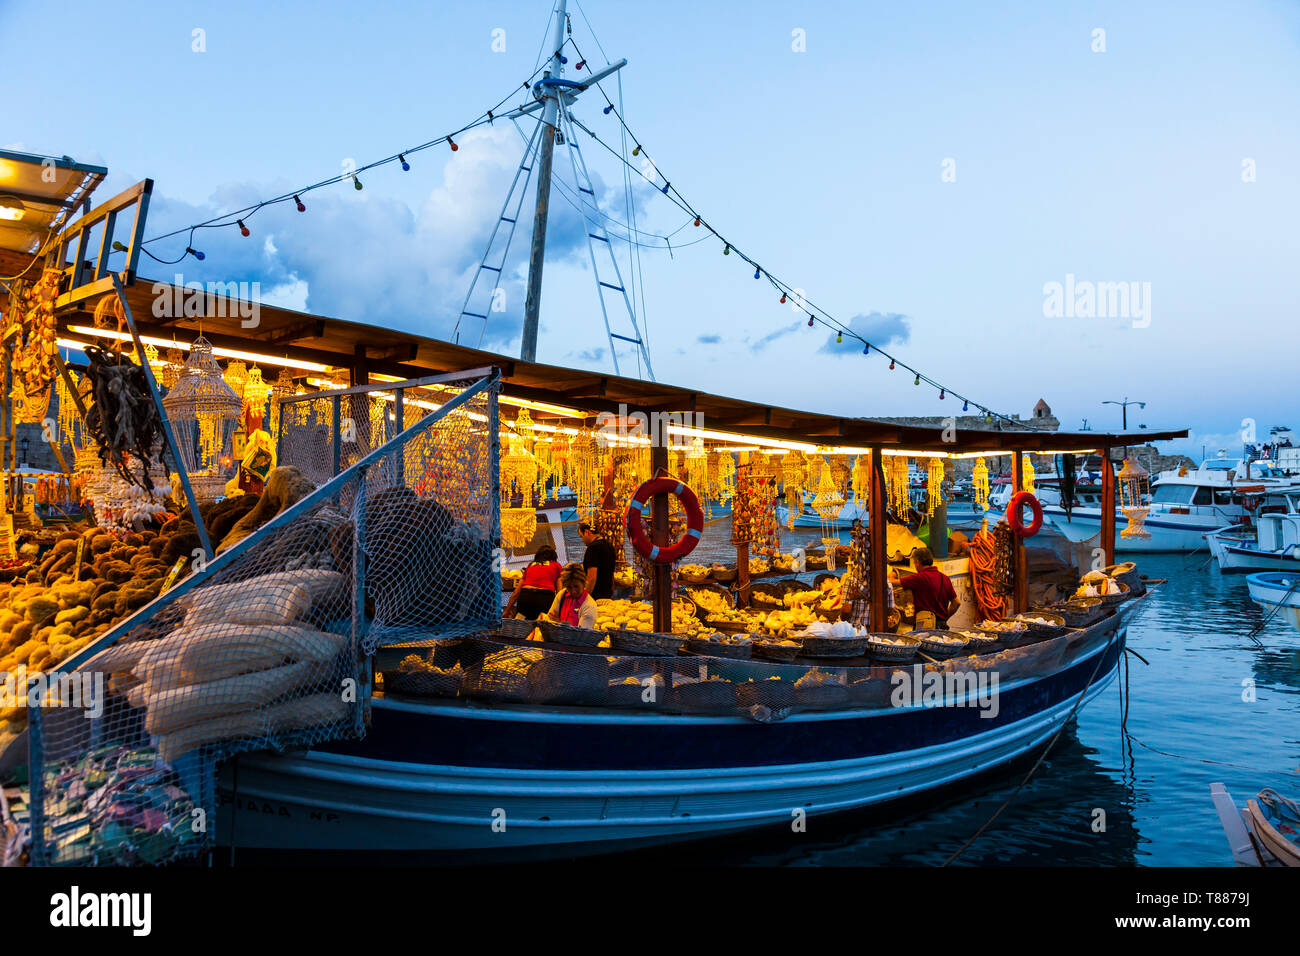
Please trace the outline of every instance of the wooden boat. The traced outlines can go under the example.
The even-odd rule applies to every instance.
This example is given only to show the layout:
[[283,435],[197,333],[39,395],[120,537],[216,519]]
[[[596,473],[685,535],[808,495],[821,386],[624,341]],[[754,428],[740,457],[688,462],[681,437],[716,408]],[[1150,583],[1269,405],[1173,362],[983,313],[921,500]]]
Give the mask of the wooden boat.
[[1300,811],[1295,802],[1267,788],[1246,802],[1245,808],[1238,807],[1222,783],[1212,783],[1211,796],[1231,849],[1235,865],[1255,867],[1300,867]]
[[[795,714],[766,724],[741,716],[704,716],[606,708],[374,698],[371,725],[364,740],[335,742],[295,754],[245,754],[220,779],[219,832],[241,848],[285,850],[420,851],[431,854],[518,856],[537,849],[579,854],[609,852],[790,822],[795,812],[817,815],[888,802],[972,777],[1038,749],[1054,736],[1077,709],[1103,691],[1115,675],[1129,622],[1145,602],[1138,597],[1090,627],[1013,651],[976,658],[980,669],[1005,673],[996,690],[996,710],[990,715],[967,697],[945,706],[863,706]],[[888,682],[895,667],[870,667],[868,676]],[[926,670],[958,670],[964,662],[953,661]]]

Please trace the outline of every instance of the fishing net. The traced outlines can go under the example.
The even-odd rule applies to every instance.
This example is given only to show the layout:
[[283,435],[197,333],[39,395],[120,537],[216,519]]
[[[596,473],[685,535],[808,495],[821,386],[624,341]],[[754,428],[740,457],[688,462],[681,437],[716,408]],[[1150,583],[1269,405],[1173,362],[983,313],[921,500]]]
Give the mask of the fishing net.
[[32,692],[30,749],[33,858],[37,863],[79,865],[160,864],[194,854],[214,842],[216,770],[221,762],[241,752],[305,748],[325,740],[362,737],[370,691],[364,652],[392,636],[479,630],[499,619],[499,584],[492,553],[496,514],[496,377],[471,385],[330,480],[205,565],[96,643],[93,654]]

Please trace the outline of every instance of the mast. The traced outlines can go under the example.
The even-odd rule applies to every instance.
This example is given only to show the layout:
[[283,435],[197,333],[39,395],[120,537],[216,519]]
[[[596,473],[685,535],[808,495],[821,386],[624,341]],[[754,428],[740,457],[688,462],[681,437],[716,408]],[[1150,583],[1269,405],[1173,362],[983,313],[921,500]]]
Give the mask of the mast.
[[544,81],[562,78],[563,68],[560,51],[564,40],[564,29],[566,21],[566,0],[557,0],[550,67],[536,86],[541,88],[544,99],[543,127],[540,148],[535,217],[531,248],[529,273],[522,338],[521,359],[528,362],[535,362],[542,280],[554,148],[561,94],[558,87]]

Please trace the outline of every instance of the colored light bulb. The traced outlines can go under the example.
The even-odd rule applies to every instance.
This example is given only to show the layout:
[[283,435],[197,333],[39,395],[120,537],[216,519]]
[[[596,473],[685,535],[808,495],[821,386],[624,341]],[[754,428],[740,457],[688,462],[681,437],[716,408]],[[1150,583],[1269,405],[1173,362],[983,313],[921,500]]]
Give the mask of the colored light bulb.
[[603,110],[603,114],[608,115],[613,109],[612,105],[607,105]]
[[780,299],[780,304],[785,304],[787,300],[786,294],[783,293]]
[[939,399],[944,401],[945,397],[945,391],[942,387],[940,392]]
[[895,363],[893,359],[891,359],[889,367],[890,371],[895,369]]
[[240,228],[241,235],[247,238],[250,234],[250,230],[244,223],[242,219],[236,221]]
[[580,60],[575,66],[575,71],[581,71],[586,65],[586,60]]
[[842,332],[837,334],[837,336],[836,340],[837,344],[841,344],[843,340],[842,337]]
[[964,400],[963,403],[962,410],[964,411],[968,411],[968,402]]
[[754,275],[754,279],[758,280],[761,276],[761,271],[757,266]]
[[297,211],[301,212],[305,212],[306,210],[305,204],[302,202],[298,195],[295,194],[293,198],[296,204]]
[[447,137],[450,148],[452,152],[458,151],[459,147],[455,142],[450,135]]
[[811,315],[809,315],[808,323],[808,327],[813,327],[814,323],[814,317]]
[[723,254],[725,255],[729,255],[730,253],[730,248],[729,244],[726,244],[724,250]]
[[641,151],[639,143],[634,149],[632,155],[635,156],[639,156]]
[[663,194],[667,195],[669,191],[670,183],[666,181],[662,189]]
[[694,225],[695,227],[699,227],[701,223],[701,221],[699,217],[694,218]]
[[864,343],[864,349],[863,354],[868,355],[870,351],[870,347],[869,343]]
[[363,185],[357,176],[353,175],[352,178],[355,190],[359,191],[363,189]]
[[919,386],[920,382],[920,378],[919,373],[915,376],[914,385]]
[[112,244],[112,250],[116,252],[122,252],[127,251],[127,247],[120,242],[121,241],[114,240]]
[[410,171],[410,164],[405,158],[403,154],[399,154],[398,158],[399,158],[401,165],[403,171]]
[[186,253],[191,255],[199,261],[203,261],[206,257],[202,251],[196,250],[190,247],[186,247]]

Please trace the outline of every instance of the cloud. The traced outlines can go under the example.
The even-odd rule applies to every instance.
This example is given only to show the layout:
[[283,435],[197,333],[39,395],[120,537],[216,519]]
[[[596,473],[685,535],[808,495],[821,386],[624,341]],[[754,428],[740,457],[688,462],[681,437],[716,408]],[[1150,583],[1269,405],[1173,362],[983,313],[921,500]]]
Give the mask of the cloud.
[[599,363],[603,360],[606,350],[602,347],[585,350],[576,354],[580,360],[593,364]]
[[[461,150],[445,159],[443,179],[417,208],[368,186],[360,192],[338,184],[302,196],[307,212],[298,214],[292,202],[266,208],[244,219],[253,236],[243,238],[237,228],[201,229],[190,239],[186,233],[149,245],[148,250],[163,259],[177,258],[188,244],[206,253],[202,263],[189,256],[173,266],[142,257],[141,273],[150,278],[190,281],[258,281],[263,294],[305,311],[450,340],[523,150],[515,130],[501,127],[470,131],[460,140]],[[499,278],[490,271],[481,275],[465,311],[489,315],[488,321],[466,316],[459,328],[461,342],[491,348],[516,341],[522,324],[530,230],[520,224]],[[291,184],[241,182],[221,185],[206,204],[192,204],[153,193],[147,235],[163,234],[293,189]],[[547,263],[586,257],[586,232],[580,214],[566,202],[553,200],[547,235]],[[498,264],[505,233],[500,234],[487,263]],[[523,208],[532,209],[531,189]]]
[[701,344],[705,344],[712,345],[721,343],[721,336],[713,334],[699,336],[696,341]]
[[[870,312],[872,313],[855,315],[845,325],[872,346],[883,346],[893,343],[903,343],[908,341],[910,333],[910,323],[907,316],[897,313]],[[826,341],[819,349],[819,353],[848,354],[845,343],[837,343],[834,335],[829,335]]]
[[787,326],[772,332],[764,336],[752,344],[751,347],[754,352],[760,351],[775,341],[798,330],[803,323],[796,321]]

